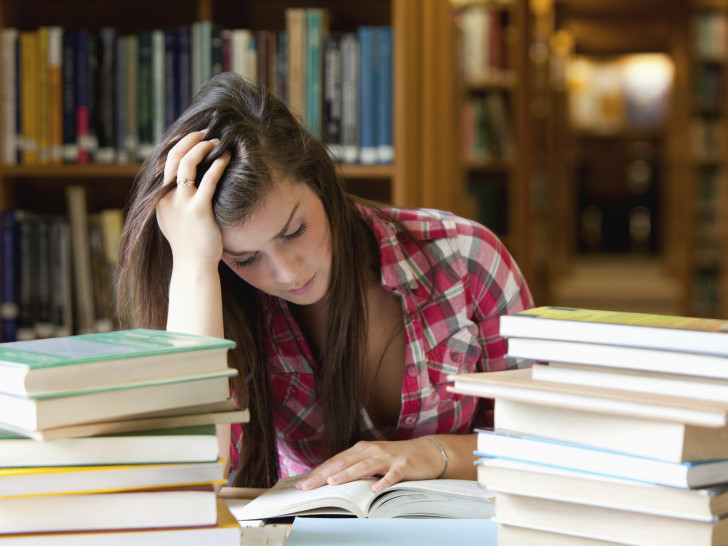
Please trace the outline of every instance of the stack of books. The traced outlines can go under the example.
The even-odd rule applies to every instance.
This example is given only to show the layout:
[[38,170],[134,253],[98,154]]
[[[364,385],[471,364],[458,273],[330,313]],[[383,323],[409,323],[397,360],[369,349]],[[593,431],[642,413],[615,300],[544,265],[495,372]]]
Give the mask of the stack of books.
[[148,544],[240,544],[240,528],[224,504],[217,497],[215,486],[224,483],[224,462],[220,457],[215,424],[248,421],[248,410],[236,410],[230,395],[229,378],[237,372],[227,367],[227,351],[235,345],[230,340],[162,331],[138,329],[0,344],[0,538],[4,544],[105,544],[125,543]]
[[452,375],[452,392],[496,399],[494,429],[478,432],[478,482],[497,492],[495,517],[499,523],[499,544],[600,545],[604,544],[705,545],[728,544],[728,322],[720,320],[549,307],[542,307],[501,317],[500,331],[508,340],[508,357],[532,360],[532,368],[496,372]]

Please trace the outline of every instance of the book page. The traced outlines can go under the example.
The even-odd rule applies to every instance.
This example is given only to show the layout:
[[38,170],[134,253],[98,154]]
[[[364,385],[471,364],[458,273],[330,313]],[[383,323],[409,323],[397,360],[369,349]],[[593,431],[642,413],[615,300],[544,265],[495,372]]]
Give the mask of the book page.
[[363,518],[366,504],[373,495],[371,489],[374,479],[360,480],[345,484],[334,486],[326,485],[313,490],[305,491],[296,489],[295,483],[303,477],[301,476],[280,479],[275,486],[244,506],[234,509],[234,514],[237,520],[262,519],[297,514],[305,511],[323,509],[325,513],[341,513],[341,509]]

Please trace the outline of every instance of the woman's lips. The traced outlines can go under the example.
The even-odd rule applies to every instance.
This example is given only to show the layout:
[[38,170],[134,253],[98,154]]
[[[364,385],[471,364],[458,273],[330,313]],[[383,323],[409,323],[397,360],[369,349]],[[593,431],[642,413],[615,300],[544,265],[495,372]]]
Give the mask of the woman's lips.
[[305,284],[298,288],[290,290],[288,292],[295,295],[300,295],[308,291],[313,285],[315,277],[315,275],[308,280]]

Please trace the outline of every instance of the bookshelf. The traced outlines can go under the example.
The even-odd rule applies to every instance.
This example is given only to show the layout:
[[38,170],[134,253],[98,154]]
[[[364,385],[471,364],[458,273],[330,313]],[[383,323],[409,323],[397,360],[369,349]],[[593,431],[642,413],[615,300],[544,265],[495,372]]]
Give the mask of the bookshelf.
[[[286,27],[285,12],[290,7],[325,8],[330,12],[329,28],[333,31],[351,32],[362,26],[391,26],[394,34],[392,61],[395,68],[392,72],[392,136],[395,155],[390,164],[340,164],[341,170],[349,190],[364,197],[398,205],[420,206],[426,203],[421,176],[423,172],[421,141],[412,135],[426,135],[432,130],[423,119],[423,68],[429,61],[422,56],[424,35],[423,23],[436,4],[411,0],[365,0],[344,3],[333,0],[243,0],[139,0],[99,2],[92,0],[29,0],[22,2],[0,0],[0,28],[16,28],[20,31],[35,31],[44,26],[59,26],[65,29],[85,29],[96,31],[104,27],[113,27],[119,35],[140,33],[151,30],[188,26],[200,21],[211,21],[224,28],[283,31]],[[0,210],[28,209],[45,214],[66,214],[65,188],[74,184],[86,188],[88,212],[95,213],[108,208],[124,207],[139,163],[134,161],[124,164],[76,164],[0,164]],[[0,124],[4,123],[7,109],[0,113]]]
[[452,68],[454,76],[453,139],[459,145],[454,154],[454,171],[456,175],[457,194],[452,208],[461,214],[478,220],[496,233],[514,256],[526,277],[533,286],[536,299],[540,296],[534,273],[532,258],[530,218],[532,197],[529,176],[530,152],[529,88],[530,77],[526,68],[529,37],[527,27],[529,4],[526,0],[450,0],[450,16],[445,18],[452,27],[454,60]]
[[688,259],[683,271],[684,279],[684,306],[688,315],[715,317],[728,317],[728,262],[724,250],[728,235],[726,228],[726,191],[728,187],[728,161],[726,151],[726,132],[728,128],[728,114],[724,95],[728,68],[728,42],[723,38],[728,30],[728,1],[696,1],[691,3],[687,36],[687,95],[689,132],[687,145],[689,170],[684,197],[691,205],[685,213],[688,229],[687,253]]

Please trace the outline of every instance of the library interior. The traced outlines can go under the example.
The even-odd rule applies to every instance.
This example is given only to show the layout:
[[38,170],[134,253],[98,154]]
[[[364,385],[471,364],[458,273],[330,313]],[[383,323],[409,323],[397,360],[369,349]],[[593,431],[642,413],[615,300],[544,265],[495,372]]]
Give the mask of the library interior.
[[[728,0],[0,0],[0,540],[7,544],[239,544],[240,522],[259,521],[272,544],[305,545],[307,537],[341,530],[338,543],[405,544],[728,544]],[[155,153],[166,157],[171,127],[210,78],[232,71],[277,95],[297,117],[292,132],[320,151],[318,163],[333,165],[351,195],[385,206],[444,210],[487,226],[517,262],[536,304],[488,233],[422,241],[447,221],[419,221],[419,231],[403,229],[398,210],[380,245],[313,247],[326,263],[290,294],[296,331],[274,338],[253,292],[210,300],[214,333],[165,327],[153,297],[147,323],[129,331],[117,326],[134,322],[115,304],[122,233],[139,180],[149,177],[152,195],[145,219],[154,218],[166,200],[200,188],[174,168],[171,177],[153,160]],[[397,444],[438,465],[435,479],[414,478],[373,493],[371,477],[335,486],[309,480],[298,485],[286,473],[308,472],[339,444]],[[364,266],[381,248],[415,243],[422,254],[392,258],[405,326],[394,298],[370,298]],[[304,300],[325,284],[325,294],[353,295],[324,309],[328,323],[303,313],[335,299]],[[316,510],[359,518],[295,518],[292,529],[262,522]],[[135,277],[163,294],[169,304],[172,283],[162,274]],[[319,281],[318,272],[335,263],[351,283]],[[437,258],[432,279],[457,277],[445,290],[422,273],[423,261]],[[265,241],[292,241],[306,231],[306,221]],[[473,442],[477,480],[460,478]],[[224,265],[206,270],[217,288],[227,289]],[[263,543],[254,526],[243,524],[243,543]],[[437,296],[407,308],[408,295]],[[228,457],[238,466],[238,481],[229,480]],[[194,130],[221,157],[210,133]],[[397,318],[396,329],[378,318]]]

